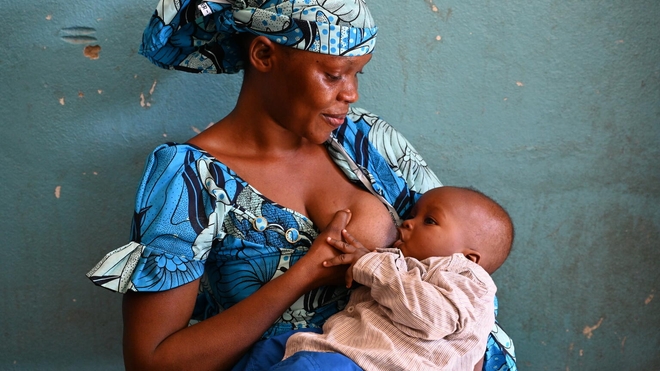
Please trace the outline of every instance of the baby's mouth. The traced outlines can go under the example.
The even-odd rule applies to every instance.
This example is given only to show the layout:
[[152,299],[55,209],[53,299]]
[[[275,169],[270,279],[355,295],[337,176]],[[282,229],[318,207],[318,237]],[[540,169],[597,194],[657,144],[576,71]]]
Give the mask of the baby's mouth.
[[397,241],[396,240],[392,246],[392,248],[399,248],[403,243],[403,241],[399,238]]

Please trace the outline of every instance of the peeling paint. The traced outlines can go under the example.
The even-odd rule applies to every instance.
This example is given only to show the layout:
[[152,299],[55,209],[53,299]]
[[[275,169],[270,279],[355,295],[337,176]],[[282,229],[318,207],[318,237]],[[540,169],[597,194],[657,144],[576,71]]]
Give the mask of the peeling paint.
[[583,335],[585,335],[589,340],[593,335],[593,331],[599,328],[602,323],[604,319],[602,316],[597,323],[596,325],[592,326],[585,326],[585,328],[583,330]]
[[[144,93],[140,93],[140,104],[143,108],[147,108],[151,106],[150,98],[148,102],[146,97],[145,97]],[[154,80],[154,81],[148,93],[149,94],[149,98],[154,94],[155,88],[157,84],[157,80]],[[134,75],[134,78],[137,78],[137,75]]]
[[150,102],[147,102],[145,99],[144,93],[140,93],[140,103],[141,107],[146,108],[151,106]]
[[61,189],[61,185],[60,187],[59,185],[55,187],[54,193],[56,198],[59,199],[60,197]]
[[46,16],[45,19],[50,21],[51,19],[52,21],[52,14],[51,16],[50,14]]
[[61,105],[65,105],[65,99],[66,98],[62,97],[60,99],[59,97],[59,102]]
[[627,336],[624,336],[624,337],[621,343],[621,351],[623,354],[625,346],[626,339],[627,341]]
[[80,98],[84,98],[84,93],[81,91],[78,92],[78,97]]
[[215,123],[216,122],[211,122],[202,130],[194,126],[191,126],[192,131],[198,134],[214,125]]
[[96,60],[99,59],[99,54],[102,48],[98,45],[86,45],[83,51],[83,55],[88,58],[92,60]]
[[647,305],[653,300],[654,296],[654,294],[650,294],[645,300],[645,305]]
[[97,90],[98,94],[102,94],[103,92],[103,90],[99,89]]
[[443,38],[439,35],[437,35],[435,39],[438,41],[441,41],[442,39]]
[[524,86],[524,84],[522,82],[518,81],[517,80],[516,85],[520,87]]
[[448,21],[452,14],[452,9],[450,8],[447,9],[446,13],[443,14],[443,11],[438,8],[434,3],[433,5],[433,0],[425,0],[425,1],[430,7],[431,11],[438,14],[444,21]]
[[151,88],[149,92],[149,95],[153,95],[157,82],[157,80],[154,80],[154,81]]

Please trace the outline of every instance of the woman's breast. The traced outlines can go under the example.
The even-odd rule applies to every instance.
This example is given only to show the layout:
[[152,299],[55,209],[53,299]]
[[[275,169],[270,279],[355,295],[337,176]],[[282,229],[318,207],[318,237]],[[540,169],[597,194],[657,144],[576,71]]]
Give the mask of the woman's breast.
[[348,195],[347,209],[351,210],[352,215],[351,220],[346,229],[352,235],[368,249],[373,250],[377,248],[388,247],[396,240],[397,236],[396,226],[392,216],[385,205],[375,196],[366,191],[361,190],[357,190]]

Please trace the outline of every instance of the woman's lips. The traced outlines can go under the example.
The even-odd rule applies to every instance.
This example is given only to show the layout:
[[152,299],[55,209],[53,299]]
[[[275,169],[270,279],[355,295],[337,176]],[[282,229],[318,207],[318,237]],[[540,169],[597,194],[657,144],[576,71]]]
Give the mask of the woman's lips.
[[345,114],[323,114],[323,115],[328,123],[332,126],[336,128],[337,128],[343,124],[345,120],[346,116]]

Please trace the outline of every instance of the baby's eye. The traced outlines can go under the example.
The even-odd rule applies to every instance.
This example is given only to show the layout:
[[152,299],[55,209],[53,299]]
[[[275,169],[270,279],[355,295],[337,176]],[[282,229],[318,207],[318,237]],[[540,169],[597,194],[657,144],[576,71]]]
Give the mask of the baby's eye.
[[437,224],[435,220],[429,217],[427,217],[424,219],[424,223],[427,224],[431,225],[435,225]]

